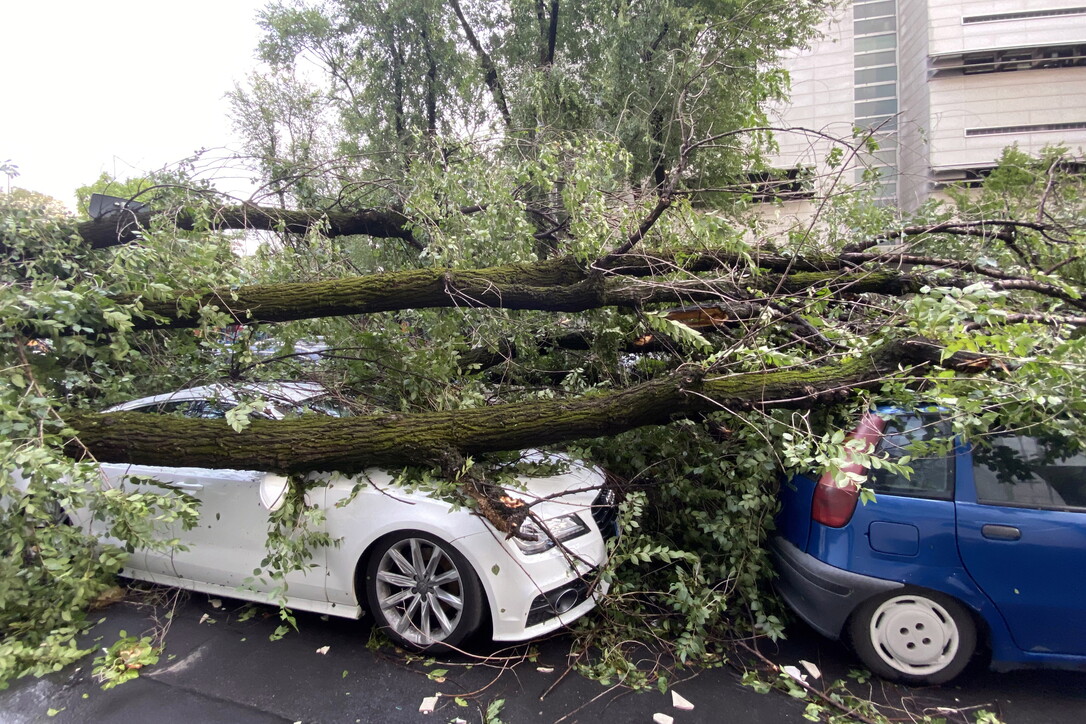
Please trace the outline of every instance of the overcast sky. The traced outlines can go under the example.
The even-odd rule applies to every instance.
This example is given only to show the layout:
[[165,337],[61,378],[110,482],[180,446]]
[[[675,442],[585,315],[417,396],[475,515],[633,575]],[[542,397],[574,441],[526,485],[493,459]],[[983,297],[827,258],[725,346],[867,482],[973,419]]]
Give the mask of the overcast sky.
[[[121,179],[170,165],[200,149],[235,148],[224,95],[255,66],[254,54],[259,35],[255,16],[267,0],[0,0],[0,163],[9,159],[20,168],[13,185],[52,195],[73,208],[75,188],[93,181],[104,171]],[[224,191],[246,190],[244,180],[224,180],[217,185]]]

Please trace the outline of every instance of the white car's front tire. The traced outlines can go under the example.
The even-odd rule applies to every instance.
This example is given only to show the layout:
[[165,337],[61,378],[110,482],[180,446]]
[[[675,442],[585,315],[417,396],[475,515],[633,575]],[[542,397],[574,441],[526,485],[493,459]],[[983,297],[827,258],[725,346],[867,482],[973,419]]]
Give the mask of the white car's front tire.
[[413,648],[442,647],[451,648],[460,646],[481,629],[485,607],[485,595],[477,575],[466,559],[451,545],[430,534],[419,531],[403,531],[385,537],[376,542],[368,557],[364,582],[367,604],[376,625],[398,643]]

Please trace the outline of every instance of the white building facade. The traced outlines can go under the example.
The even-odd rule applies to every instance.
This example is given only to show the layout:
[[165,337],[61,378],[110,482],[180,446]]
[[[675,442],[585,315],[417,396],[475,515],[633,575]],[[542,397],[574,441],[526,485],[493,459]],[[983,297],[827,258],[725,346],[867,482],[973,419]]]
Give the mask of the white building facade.
[[792,104],[777,109],[779,126],[801,127],[848,139],[856,128],[873,135],[879,150],[860,154],[833,170],[824,162],[833,145],[829,140],[796,132],[778,133],[780,149],[773,163],[783,169],[802,167],[818,169],[821,189],[857,180],[865,171],[881,175],[880,199],[910,211],[944,183],[977,179],[994,166],[1004,148],[1013,144],[1031,153],[1049,145],[1063,143],[1075,149],[1086,146],[1086,4],[1080,0],[853,0],[822,25],[823,39],[786,59],[793,85]]

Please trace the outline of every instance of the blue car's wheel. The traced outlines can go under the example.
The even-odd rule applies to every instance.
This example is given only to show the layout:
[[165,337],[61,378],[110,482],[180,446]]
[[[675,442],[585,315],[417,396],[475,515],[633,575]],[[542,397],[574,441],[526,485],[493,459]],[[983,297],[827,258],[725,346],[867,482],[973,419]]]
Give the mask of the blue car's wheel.
[[882,678],[917,685],[941,684],[957,676],[969,662],[976,648],[976,629],[971,615],[957,601],[936,592],[905,588],[875,597],[859,607],[850,620],[849,630],[854,649],[868,668]]

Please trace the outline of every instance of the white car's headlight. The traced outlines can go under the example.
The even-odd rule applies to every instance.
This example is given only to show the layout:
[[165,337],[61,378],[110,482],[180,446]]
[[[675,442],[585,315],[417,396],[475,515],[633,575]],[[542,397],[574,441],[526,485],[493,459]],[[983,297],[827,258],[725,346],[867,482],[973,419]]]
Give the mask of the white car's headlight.
[[575,538],[589,532],[589,528],[577,514],[570,514],[548,520],[542,525],[531,519],[525,520],[521,526],[521,532],[526,536],[534,538],[534,540],[525,540],[519,537],[514,539],[521,551],[527,554],[534,554],[543,552],[551,548],[558,542]]

